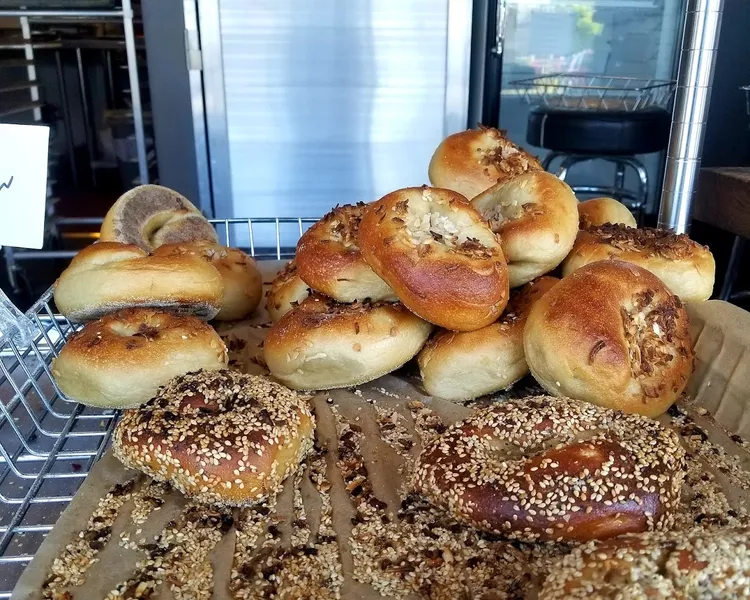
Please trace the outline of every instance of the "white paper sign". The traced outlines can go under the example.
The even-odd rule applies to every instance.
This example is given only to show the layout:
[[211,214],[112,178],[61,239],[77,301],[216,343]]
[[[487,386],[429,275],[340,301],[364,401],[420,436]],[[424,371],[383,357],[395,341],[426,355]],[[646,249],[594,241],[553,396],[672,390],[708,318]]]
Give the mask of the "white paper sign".
[[0,124],[0,246],[11,246],[38,249],[42,248],[44,235],[44,223],[46,208],[47,169],[49,130],[48,126]]

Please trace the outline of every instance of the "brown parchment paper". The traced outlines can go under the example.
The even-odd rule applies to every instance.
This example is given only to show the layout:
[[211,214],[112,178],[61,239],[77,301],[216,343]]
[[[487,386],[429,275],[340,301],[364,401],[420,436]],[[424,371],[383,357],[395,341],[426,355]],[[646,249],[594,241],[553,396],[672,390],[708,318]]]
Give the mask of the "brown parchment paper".
[[[406,461],[381,439],[372,400],[380,407],[400,411],[410,432],[414,433],[408,402],[419,400],[435,411],[447,424],[467,416],[472,409],[421,394],[416,367],[408,365],[405,369],[352,390],[336,390],[316,395],[313,399],[317,417],[319,445],[328,447],[328,476],[332,486],[333,520],[338,539],[345,581],[342,591],[343,598],[381,598],[377,591],[352,579],[352,560],[346,545],[354,511],[335,463],[336,433],[330,406],[334,404],[345,419],[360,426],[366,437],[362,450],[376,494],[394,514],[398,510],[403,481],[399,470],[419,452],[419,437],[413,434],[415,445]],[[708,434],[709,441],[719,444],[746,472],[750,472],[750,453],[733,433],[750,439],[750,313],[722,301],[709,301],[688,306],[692,321],[692,331],[697,357],[696,368],[688,389],[691,402],[683,405],[685,410]],[[86,524],[99,499],[117,482],[124,482],[136,477],[139,485],[145,485],[148,479],[124,468],[109,451],[94,467],[72,502],[62,515],[19,580],[12,596],[13,600],[42,598],[40,590],[53,561]],[[123,548],[118,543],[121,532],[127,531],[133,541],[150,541],[187,505],[180,493],[172,491],[166,496],[163,508],[152,513],[144,524],[136,526],[129,520],[130,504],[122,506],[111,539],[89,571],[84,585],[70,589],[73,599],[95,600],[103,597],[133,573],[135,562],[143,558],[143,552]],[[267,315],[261,309],[258,315],[245,322],[216,325],[229,344],[231,366],[245,372],[263,374],[261,342],[267,330]],[[231,530],[213,550],[211,557],[214,568],[213,599],[231,599],[227,586],[235,538]],[[718,473],[732,506],[747,506],[750,490],[743,491],[736,480]],[[311,527],[315,531],[320,501],[312,485],[302,485],[302,492]],[[278,513],[292,515],[291,478],[279,501]],[[263,262],[264,282],[268,283],[283,262]],[[168,586],[164,585],[153,598],[173,598]],[[510,394],[522,394],[523,384]],[[661,419],[668,424],[669,415]]]

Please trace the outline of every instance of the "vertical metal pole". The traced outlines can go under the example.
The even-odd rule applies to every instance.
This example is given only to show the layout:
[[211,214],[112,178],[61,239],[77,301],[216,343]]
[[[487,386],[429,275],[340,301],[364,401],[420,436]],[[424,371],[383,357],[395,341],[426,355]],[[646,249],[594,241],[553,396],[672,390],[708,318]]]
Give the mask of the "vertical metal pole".
[[112,55],[111,50],[105,48],[104,52],[105,64],[107,78],[107,82],[109,107],[111,109],[117,108],[116,96],[114,84],[114,79],[112,61]]
[[[26,67],[28,79],[32,85],[30,88],[30,97],[32,102],[38,102],[40,98],[39,88],[36,84],[37,80],[36,68],[33,63],[34,57],[33,47],[31,43],[31,35],[28,17],[22,17],[19,19],[22,32],[22,38],[29,43],[24,44],[24,53],[25,59],[31,63]],[[41,109],[38,107],[33,109],[33,115],[36,123],[42,120]]]
[[672,122],[658,222],[658,227],[672,229],[681,234],[688,230],[691,216],[691,208],[699,171],[705,126],[708,110],[724,0],[688,0]]
[[95,158],[95,135],[92,130],[85,78],[85,72],[84,68],[81,48],[79,46],[76,50],[76,55],[79,85],[83,114],[83,121],[87,150],[91,172],[91,179],[94,186],[96,186],[96,165],[94,164]]
[[54,51],[60,98],[64,121],[66,142],[73,181],[77,188],[79,183],[75,152],[75,146],[73,136],[72,120],[68,103],[61,54],[59,50]]
[[140,184],[149,184],[149,176],[146,151],[145,137],[143,116],[139,83],[137,59],[133,26],[133,14],[131,0],[122,0],[123,22],[126,51],[134,124],[136,144],[138,159]]

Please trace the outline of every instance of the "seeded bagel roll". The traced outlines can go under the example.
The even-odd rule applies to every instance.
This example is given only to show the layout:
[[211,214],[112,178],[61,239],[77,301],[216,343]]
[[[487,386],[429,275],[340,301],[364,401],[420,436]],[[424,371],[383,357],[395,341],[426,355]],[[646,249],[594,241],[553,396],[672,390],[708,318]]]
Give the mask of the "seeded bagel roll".
[[112,312],[131,307],[155,308],[177,313],[193,315],[207,320],[213,318],[220,310],[224,292],[224,284],[218,270],[203,259],[193,256],[152,256],[135,245],[112,242],[99,242],[85,248],[76,255],[54,284],[54,300],[59,311],[69,319],[78,322],[92,320]]
[[552,174],[538,170],[531,170],[495,185],[473,199],[472,204],[488,221],[491,228],[500,238],[504,255],[508,263],[510,288],[518,287],[556,268],[567,256],[574,244],[578,230],[578,220],[577,199],[569,186]]
[[445,509],[459,521],[503,537],[525,541],[584,541],[614,537],[625,533],[668,529],[673,524],[684,478],[685,454],[677,434],[648,418],[610,410],[565,398],[539,396],[495,404],[452,426],[425,446],[419,457],[414,477],[414,488],[432,503]]
[[87,405],[114,408],[134,408],[150,400],[161,386],[175,376],[200,369],[215,370],[227,367],[227,350],[220,337],[211,326],[196,317],[176,315],[147,308],[133,308],[123,310],[87,324],[69,339],[52,363],[51,370],[56,384],[67,397]]
[[382,300],[394,301],[398,300],[393,291],[371,268],[365,261],[359,248],[357,238],[361,219],[365,209],[365,203],[337,207],[326,215],[303,234],[297,245],[296,260],[299,277],[312,289],[338,301],[347,303],[369,299],[374,302]]
[[510,300],[502,316],[493,324],[472,332],[462,332],[440,331],[433,336],[418,355],[418,361],[424,388],[431,395],[450,400],[465,400],[496,392],[506,388],[529,373],[523,350],[523,330],[530,307],[560,280],[545,275],[511,292]]
[[376,273],[389,284],[404,305],[425,320],[447,329],[458,331],[470,331],[486,326],[498,318],[508,301],[508,271],[500,242],[479,213],[463,196],[452,191],[424,186],[420,188],[407,188],[390,193],[366,208],[359,230],[359,244],[364,258]]
[[282,317],[269,331],[264,342],[264,357],[271,374],[286,385],[294,389],[313,390],[347,387],[373,380],[400,367],[416,355],[428,338],[432,326],[409,311],[402,304],[384,302],[343,304],[318,294],[313,294]]
[[664,413],[681,395],[692,371],[694,357],[690,335],[688,314],[681,300],[670,292],[656,276],[638,266],[616,260],[608,260],[589,264],[563,279],[532,306],[524,330],[524,352],[532,375],[550,394],[571,397],[614,409],[655,417]]
[[575,244],[562,266],[564,278],[585,265],[602,260],[615,259],[635,264],[653,273],[675,294],[685,302],[707,300],[712,294],[715,276],[715,260],[709,249],[693,241],[686,234],[675,234],[671,231],[652,228],[634,228],[619,224],[605,224],[580,230]]
[[541,166],[537,159],[509,140],[502,131],[492,128],[480,126],[479,128],[456,133],[443,140],[434,153],[429,164],[429,180],[435,187],[449,189],[459,193],[469,199],[473,198],[499,182],[506,181],[530,170],[542,170]]
[[154,398],[138,410],[126,411],[114,432],[113,447],[115,455],[126,467],[136,469],[159,481],[167,481],[187,496],[205,503],[229,506],[244,506],[263,499],[276,492],[285,478],[294,473],[313,445],[315,422],[307,399],[266,377],[248,375],[229,370],[195,372],[174,378],[156,393]]
[[746,524],[708,529],[697,527],[687,531],[674,531],[625,536],[602,542],[591,542],[576,548],[552,568],[539,593],[539,600],[608,600],[612,598],[646,598],[653,600],[683,598],[738,598],[750,596],[750,528]]
[[266,293],[266,308],[273,323],[280,320],[283,315],[310,295],[310,290],[307,284],[302,281],[298,275],[296,259],[292,259],[277,274]]
[[601,197],[583,201],[578,204],[578,210],[581,229],[603,225],[607,223],[614,224],[619,224],[633,228],[637,227],[637,222],[631,211],[623,204],[614,199],[606,197]]

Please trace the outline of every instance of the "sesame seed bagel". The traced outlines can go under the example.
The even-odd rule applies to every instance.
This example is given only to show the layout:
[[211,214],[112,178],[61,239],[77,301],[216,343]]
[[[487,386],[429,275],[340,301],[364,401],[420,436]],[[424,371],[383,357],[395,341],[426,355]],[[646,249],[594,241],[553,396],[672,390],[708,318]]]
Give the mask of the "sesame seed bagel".
[[400,303],[368,303],[341,304],[315,293],[283,316],[269,331],[264,342],[264,359],[272,375],[292,389],[313,390],[347,387],[373,380],[400,367],[416,355],[426,341],[432,329],[431,325],[410,312]]
[[135,187],[124,194],[115,202],[106,215],[100,233],[100,240],[134,244],[148,252],[165,243],[176,243],[203,240],[219,242],[215,229],[193,204],[174,190],[161,186],[149,184]]
[[127,467],[140,470],[158,481],[167,481],[187,496],[206,503],[230,506],[243,506],[260,500],[277,491],[283,480],[297,470],[300,462],[312,447],[315,423],[306,399],[265,377],[248,375],[228,370],[191,373],[174,378],[158,391],[155,397],[138,410],[126,411],[114,432],[113,445],[115,456]]
[[82,330],[70,338],[52,363],[52,374],[58,387],[69,398],[87,405],[114,408],[133,408],[151,399],[159,387],[175,376],[200,369],[213,370],[225,368],[227,364],[227,350],[222,340],[212,327],[195,317],[174,315],[145,308],[124,309],[87,324]]
[[489,223],[492,230],[500,236],[503,252],[508,263],[509,282],[511,288],[520,286],[556,268],[567,256],[574,244],[578,230],[578,204],[575,195],[568,185],[553,175],[544,171],[531,170],[493,186],[473,199],[472,204]]
[[425,187],[397,190],[367,206],[360,225],[359,242],[364,258],[377,274],[388,283],[408,309],[430,322],[450,330],[469,331],[481,328],[495,321],[507,304],[509,291],[507,267],[500,243],[481,216],[463,196],[449,190]]
[[446,508],[457,520],[489,532],[524,541],[585,541],[612,537],[626,533],[667,528],[672,525],[684,475],[684,453],[677,435],[653,420],[563,398],[540,396],[504,402],[479,411],[469,419],[455,424],[425,446],[418,460],[414,481],[416,489],[435,505]]
[[740,525],[714,529],[695,528],[689,531],[660,532],[624,536],[615,540],[588,543],[575,549],[555,566],[547,577],[539,594],[539,600],[608,600],[614,598],[682,599],[693,598],[709,599],[750,597],[750,527]]
[[301,280],[297,273],[297,266],[296,259],[292,259],[277,274],[266,293],[266,308],[273,323],[280,320],[282,316],[307,297],[310,292],[308,285]]
[[510,293],[510,300],[501,318],[493,324],[472,332],[440,331],[429,340],[417,357],[424,388],[429,394],[450,400],[466,400],[493,393],[506,388],[529,373],[523,350],[523,328],[531,306],[560,280],[552,277],[542,277]]
[[137,246],[112,242],[99,242],[81,250],[55,283],[54,300],[59,311],[73,321],[88,321],[121,309],[136,306],[162,309],[182,314],[189,314],[206,319],[212,319],[220,309],[224,291],[224,286],[221,276],[216,268],[204,260],[194,256],[151,256]]
[[207,241],[162,245],[153,252],[153,256],[180,256],[189,255],[202,258],[214,266],[218,271],[223,281],[224,291],[219,312],[215,315],[214,320],[226,321],[242,319],[248,316],[258,307],[262,294],[262,279],[255,262],[250,256],[238,249],[226,247]]
[[583,201],[578,204],[579,222],[580,229],[585,229],[594,226],[600,226],[607,223],[616,224],[621,224],[626,226],[635,228],[637,224],[636,220],[631,211],[623,204],[614,199],[606,197],[602,197]]
[[346,205],[337,207],[326,215],[303,234],[297,245],[296,258],[299,277],[312,289],[338,301],[347,303],[368,299],[374,302],[382,300],[397,301],[393,290],[372,269],[364,260],[358,245],[358,237],[359,227],[365,207],[364,202],[356,205]]
[[468,130],[451,135],[441,142],[431,158],[428,172],[430,181],[434,186],[455,191],[470,199],[498,183],[512,178],[529,170],[542,168],[537,159],[506,138],[500,130],[480,126],[479,129]]
[[663,281],[672,292],[686,302],[707,300],[712,294],[715,275],[715,260],[709,249],[691,240],[687,235],[654,228],[634,228],[619,224],[604,224],[581,231],[572,250],[563,264],[563,276],[567,276],[586,264],[613,258],[639,265],[653,273]]
[[532,306],[524,330],[524,352],[531,372],[537,381],[551,394],[571,397],[614,409],[655,417],[665,412],[681,395],[692,371],[693,355],[687,311],[678,297],[672,294],[656,276],[636,265],[614,260],[589,264],[562,280]]

